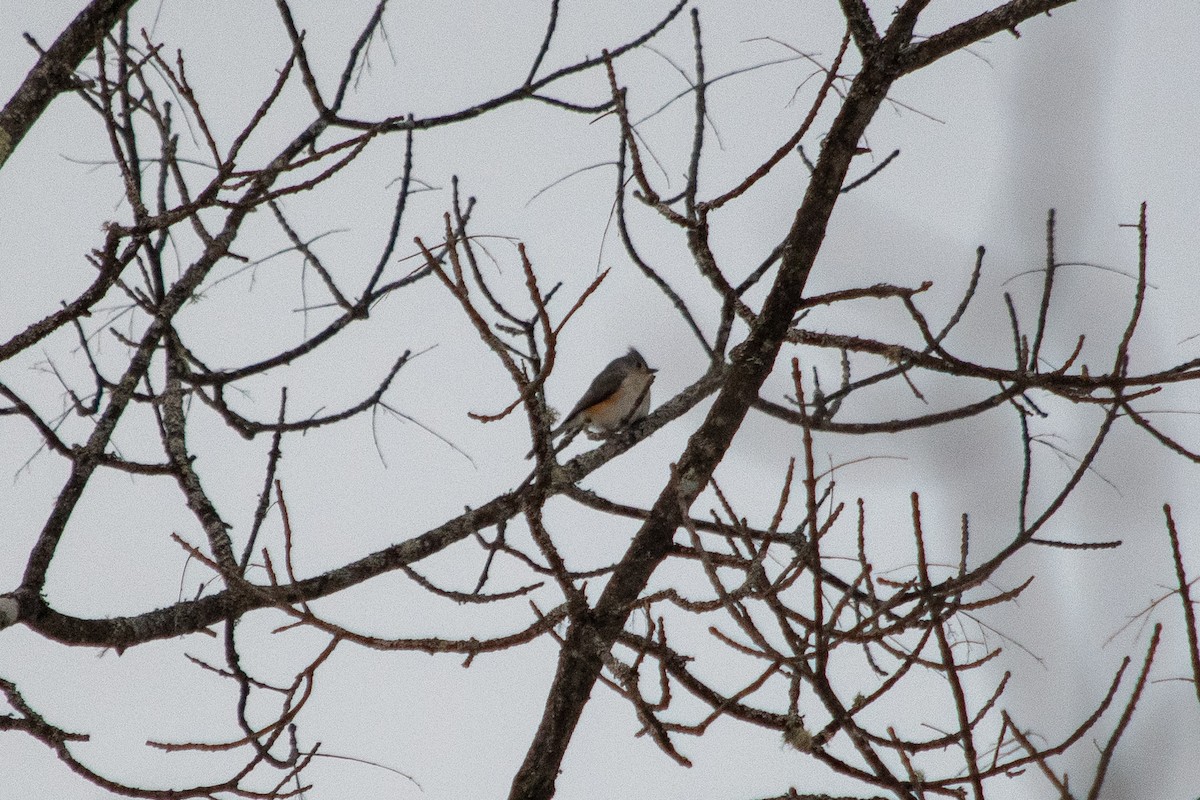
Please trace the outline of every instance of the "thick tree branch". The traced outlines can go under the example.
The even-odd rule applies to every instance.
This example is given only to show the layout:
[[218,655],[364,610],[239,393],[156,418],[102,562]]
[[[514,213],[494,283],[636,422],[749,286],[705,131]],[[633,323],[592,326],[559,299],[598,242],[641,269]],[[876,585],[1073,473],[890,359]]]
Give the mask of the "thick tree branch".
[[774,364],[793,317],[803,301],[804,288],[859,141],[898,73],[893,60],[905,38],[892,34],[855,80],[826,140],[826,144],[784,244],[779,274],[746,341],[735,349],[720,392],[699,430],[692,436],[671,477],[606,586],[591,617],[574,622],[567,634],[539,728],[513,783],[509,800],[547,800],[552,796],[561,761],[608,652],[619,635],[651,575],[670,550],[672,539],[688,508],[708,482]]
[[1011,1],[947,29],[909,47],[901,57],[902,71],[908,73],[918,70],[945,56],[958,51],[989,36],[1006,31],[1018,36],[1017,25],[1039,14],[1048,14],[1051,10],[1075,2],[1075,0],[1011,0]]
[[133,4],[136,0],[94,0],[82,10],[38,60],[18,89],[0,112],[0,169],[47,107],[59,94],[77,88],[74,72],[101,39]]

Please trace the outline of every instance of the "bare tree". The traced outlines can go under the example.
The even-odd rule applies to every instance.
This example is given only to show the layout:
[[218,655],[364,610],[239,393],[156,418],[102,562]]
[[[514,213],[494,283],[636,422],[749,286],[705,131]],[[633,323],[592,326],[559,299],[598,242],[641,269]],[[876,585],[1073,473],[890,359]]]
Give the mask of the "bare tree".
[[[512,782],[510,798],[549,798],[597,683],[626,701],[648,738],[679,765],[691,765],[686,742],[720,721],[776,731],[788,747],[868,791],[901,798],[982,797],[1020,772],[1037,769],[1057,797],[1096,797],[1146,685],[1164,630],[1157,625],[1144,651],[1132,654],[1068,735],[1048,740],[1003,705],[1015,675],[987,681],[998,646],[961,635],[986,609],[1016,600],[1030,582],[997,588],[997,571],[1038,548],[1114,549],[1120,540],[1058,541],[1047,529],[1090,472],[1120,419],[1192,461],[1200,454],[1155,425],[1140,403],[1147,394],[1200,377],[1195,360],[1138,373],[1130,359],[1148,284],[1147,207],[1129,224],[1139,255],[1128,316],[1112,322],[1115,342],[1100,369],[1083,365],[1084,336],[1055,330],[1051,313],[1059,268],[1053,211],[1047,221],[1042,287],[1029,323],[1008,296],[1011,352],[1005,361],[970,358],[954,345],[987,263],[981,246],[958,305],[946,316],[922,306],[932,281],[879,283],[816,293],[808,287],[835,205],[889,166],[896,154],[863,167],[867,128],[900,80],[990,36],[1003,35],[1070,0],[1012,0],[931,34],[915,35],[928,1],[886,6],[841,0],[846,32],[832,58],[807,57],[817,79],[803,87],[808,112],[771,153],[729,186],[708,192],[711,86],[700,14],[683,0],[638,35],[564,67],[548,68],[561,9],[555,1],[523,81],[468,106],[422,116],[397,107],[374,117],[351,110],[370,49],[387,45],[386,0],[380,1],[334,71],[283,0],[273,35],[289,43],[274,84],[238,131],[220,131],[184,55],[129,22],[129,3],[91,3],[44,54],[0,115],[0,158],[8,159],[55,96],[69,91],[99,119],[123,201],[87,259],[94,271],[69,300],[0,341],[0,414],[7,429],[35,432],[44,458],[63,465],[61,486],[25,540],[19,585],[0,596],[1,626],[73,647],[126,651],[169,639],[197,673],[233,686],[226,711],[239,733],[222,742],[150,741],[157,750],[212,755],[211,781],[167,788],[96,770],[76,754],[87,733],[58,725],[3,676],[0,730],[19,732],[48,747],[64,766],[111,793],[135,797],[289,797],[305,793],[322,732],[304,713],[335,651],[354,647],[480,657],[552,640],[558,658],[539,724]],[[503,273],[476,222],[479,205],[454,182],[437,224],[411,222],[422,140],[528,105],[609,122],[612,224],[629,260],[675,309],[671,323],[703,351],[708,369],[643,419],[633,419],[584,453],[562,461],[545,392],[566,337],[610,272],[573,294],[520,243]],[[418,353],[397,344],[387,367],[353,401],[321,382],[331,399],[300,408],[289,392],[288,366],[317,360],[371,326],[385,303],[419,318],[451,318],[455,337],[476,339],[512,381],[506,399],[474,405],[470,430],[525,414],[534,457],[508,490],[382,548],[309,571],[301,555],[322,535],[289,509],[288,453],[304,435],[389,413],[411,419],[392,397]],[[827,433],[873,437],[1007,412],[1018,420],[1022,456],[1017,518],[1000,547],[980,546],[964,513],[956,565],[935,563],[919,493],[908,508],[911,558],[882,575],[874,553],[881,535],[863,499],[848,504],[815,439]],[[72,536],[85,494],[110,491],[107,474],[171,483],[203,539],[172,531],[181,569],[204,571],[193,596],[124,616],[64,611],[46,582],[59,560],[88,557]],[[305,336],[241,361],[206,338],[210,326],[230,324],[213,288],[274,256],[261,232],[269,228],[305,271]],[[386,147],[399,154],[391,214],[368,257],[352,268],[322,256],[319,229],[294,208],[339,196],[356,165]],[[693,116],[687,141],[648,142],[622,64],[665,31],[689,25],[694,59],[685,74]],[[471,609],[503,608],[512,626],[498,635],[483,621],[467,636],[418,618],[407,635],[388,635],[327,610],[318,601],[363,591],[389,577]],[[788,228],[747,268],[719,255],[712,239],[763,182],[801,163],[807,179]],[[792,426],[796,455],[751,509],[726,496],[714,474],[752,412]],[[641,505],[581,487],[580,482],[704,403],[710,403],[649,503]],[[558,497],[588,510],[598,526],[634,519],[638,530],[618,559],[580,569],[547,508]],[[1060,400],[1091,413],[1090,441],[1058,483],[1036,470],[1044,404]],[[215,425],[253,444],[262,459],[253,509],[235,522],[237,499],[219,494],[223,452],[204,445]],[[858,397],[916,395],[924,378],[983,392],[971,400],[887,419],[846,418]],[[320,640],[289,681],[273,682],[250,665],[267,639],[254,619],[279,620],[274,636],[303,631]],[[806,324],[810,314],[865,302],[900,308],[908,327],[887,338]],[[1165,516],[1197,699],[1200,667],[1188,567],[1169,506]],[[697,300],[638,238],[650,219],[659,243],[687,253],[708,294]],[[687,165],[683,190],[670,196],[653,164],[661,147]],[[54,391],[23,392],[16,366],[39,352]],[[236,334],[250,341],[291,313],[273,307]],[[1084,753],[1091,771],[1069,782],[1061,759]],[[279,393],[268,416],[246,399],[266,385]],[[927,706],[947,711],[933,735],[916,733]],[[434,565],[444,553],[473,568],[448,578]],[[220,643],[220,662],[192,654],[205,635]],[[773,369],[790,375],[790,394],[763,389]],[[1048,341],[1078,341],[1065,359],[1050,361]],[[308,102],[302,122],[280,109],[298,93]],[[824,786],[780,787],[780,797],[801,797]],[[447,395],[463,380],[451,372],[435,379]]]

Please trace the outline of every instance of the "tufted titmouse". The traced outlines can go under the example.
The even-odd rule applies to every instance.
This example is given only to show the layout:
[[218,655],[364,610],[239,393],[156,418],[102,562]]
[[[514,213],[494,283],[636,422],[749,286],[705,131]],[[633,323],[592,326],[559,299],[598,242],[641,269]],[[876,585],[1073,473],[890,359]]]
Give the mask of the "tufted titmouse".
[[562,433],[588,427],[603,432],[610,432],[648,415],[650,401],[650,387],[654,380],[657,370],[649,367],[641,355],[631,347],[629,353],[610,362],[596,377],[561,425],[550,432],[552,439]]

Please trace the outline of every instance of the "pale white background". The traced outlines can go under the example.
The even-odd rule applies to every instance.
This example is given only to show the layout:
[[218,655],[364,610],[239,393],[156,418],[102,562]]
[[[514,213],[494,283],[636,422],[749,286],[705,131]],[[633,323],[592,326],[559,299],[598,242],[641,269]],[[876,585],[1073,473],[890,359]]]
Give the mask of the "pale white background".
[[[935,280],[920,304],[941,321],[965,286],[978,244],[989,247],[981,293],[954,346],[988,363],[1012,363],[1002,292],[1012,292],[1027,325],[1034,317],[1042,264],[1046,209],[1058,209],[1059,259],[1134,271],[1137,205],[1149,202],[1152,289],[1134,353],[1136,371],[1193,358],[1197,350],[1197,163],[1200,7],[1191,2],[1082,1],[901,81],[870,129],[861,171],[897,147],[903,156],[837,208],[810,290]],[[468,452],[474,465],[414,425],[380,418],[373,427],[368,417],[290,442],[281,471],[299,541],[298,570],[308,575],[399,541],[519,483],[529,436],[520,417],[484,427],[465,415],[506,406],[513,391],[444,291],[429,281],[378,306],[370,321],[322,354],[259,383],[241,408],[273,419],[278,385],[287,384],[295,414],[340,408],[368,390],[398,350],[435,348],[401,372],[388,401]],[[530,201],[539,190],[572,171],[613,157],[615,124],[530,105],[416,138],[416,176],[439,190],[414,196],[389,276],[409,271],[413,235],[436,241],[453,174],[479,202],[474,231],[524,240],[543,280],[576,295],[606,266],[614,273],[570,327],[548,397],[564,409],[603,363],[633,344],[659,369],[658,400],[688,384],[703,370],[703,354],[658,292],[636,274],[607,223],[613,171],[593,169]],[[1104,642],[1173,582],[1160,505],[1173,503],[1193,573],[1200,574],[1196,469],[1120,423],[1096,470],[1046,534],[1075,541],[1123,538],[1125,548],[1095,553],[1027,552],[998,576],[1001,589],[1038,576],[1018,606],[990,612],[986,621],[1017,641],[975,686],[981,700],[1005,668],[1017,674],[1005,706],[1053,740],[1092,710],[1125,653],[1140,661],[1148,631],[1137,625]],[[480,658],[466,671],[453,658],[376,653],[345,645],[324,669],[301,726],[305,742],[412,774],[424,791],[388,772],[348,761],[317,761],[312,799],[504,797],[539,717],[556,656],[549,640],[517,652]],[[0,669],[52,723],[93,736],[76,753],[111,777],[166,787],[201,781],[211,761],[145,749],[144,740],[211,741],[233,737],[230,687],[186,662],[183,652],[219,660],[218,643],[203,637],[140,646],[122,655],[64,648],[14,628],[0,633]],[[71,296],[91,277],[82,255],[101,241],[100,224],[125,214],[108,149],[96,117],[70,96],[54,103],[0,173],[0,336],[7,337]],[[1012,411],[976,423],[861,441],[825,435],[817,445],[830,462],[885,455],[840,473],[840,499],[868,498],[873,554],[884,568],[911,564],[908,493],[919,490],[938,557],[954,561],[959,515],[971,513],[976,554],[989,553],[1012,534],[1019,449]],[[755,797],[787,791],[854,791],[767,733],[720,722],[701,740],[679,740],[696,767],[682,770],[641,737],[631,709],[599,687],[574,739],[558,784],[560,797]],[[543,31],[545,3],[398,3],[386,17],[392,52],[377,42],[349,113],[434,113],[468,105],[521,82]],[[108,475],[96,478],[69,530],[46,590],[62,611],[97,616],[138,613],[195,592],[202,577],[168,537],[201,538],[168,482]],[[289,47],[271,3],[141,2],[133,23],[186,54],[189,74],[219,136],[231,137],[267,90]],[[1187,674],[1177,601],[1158,610],[1168,630],[1152,685],[1114,765],[1105,798],[1194,798],[1200,790],[1200,715]],[[303,315],[299,260],[275,258],[214,287],[182,319],[213,365],[232,365],[298,341],[328,317]],[[710,137],[701,187],[712,195],[731,185],[795,129],[812,94],[811,66],[794,60],[727,79],[713,87],[709,106],[724,148]],[[400,137],[380,144],[325,191],[288,199],[286,208],[310,236],[329,230],[317,250],[349,282],[372,267],[386,230],[403,153]],[[842,32],[835,2],[699,3],[710,76],[791,55],[770,36],[829,62]],[[324,614],[376,636],[495,635],[528,619],[523,604],[479,611],[432,600],[391,576],[317,605]],[[9,418],[0,441],[0,591],[13,587],[65,468]],[[1045,357],[1058,364],[1084,332],[1095,360],[1120,337],[1132,282],[1114,273],[1073,266],[1062,269]],[[752,270],[785,231],[803,187],[803,165],[794,158],[716,224],[716,253],[734,279]],[[200,413],[193,417],[199,471],[238,535],[245,533],[260,486],[266,441],[241,442]],[[798,435],[753,414],[716,476],[742,513],[763,523]],[[545,71],[624,41],[653,23],[664,3],[566,2]],[[0,798],[107,798],[63,769],[45,747],[13,734],[0,737]],[[586,480],[585,485],[629,503],[650,502],[703,408]],[[0,4],[0,93],[9,96],[34,60],[22,31],[47,46],[77,10],[75,3],[23,4]],[[327,90],[373,3],[295,3]],[[568,502],[548,506],[553,536],[573,567],[599,563],[621,552],[633,527],[582,515]],[[64,403],[45,358],[86,388],[86,369],[69,335],[4,368],[4,379],[52,417]],[[675,231],[640,213],[638,243],[707,325],[714,305]],[[282,617],[261,613],[242,624],[247,665],[282,680],[324,643],[306,632],[270,637]],[[655,109],[687,85],[659,55],[642,51],[619,64],[636,116]],[[687,98],[641,128],[678,189],[691,136]],[[888,337],[904,321],[897,309],[862,303],[813,317],[812,326]],[[1098,413],[1050,402],[1039,430],[1061,434],[1060,447],[1081,454]],[[454,588],[471,588],[481,560],[462,548],[439,556],[422,569]],[[294,135],[308,109],[302,92],[288,91],[257,155]],[[921,413],[914,398],[880,393],[846,407],[848,420]],[[516,303],[524,292],[512,244],[494,239],[495,287]],[[259,258],[287,244],[262,214],[234,249]],[[935,1],[918,30],[930,34],[990,4]],[[690,32],[681,18],[653,46],[690,69]],[[981,396],[989,387],[960,390],[931,380],[920,387],[935,406]],[[557,94],[594,103],[606,91],[599,73],[567,82]],[[1069,474],[1047,449],[1038,463],[1042,499]],[[154,442],[132,425],[117,440],[127,455],[151,457]],[[1194,391],[1184,387],[1143,407],[1194,411]],[[996,796],[1049,796],[1048,786],[1032,775]],[[1077,788],[1090,773],[1095,751],[1085,742],[1072,763]],[[1182,415],[1162,424],[1195,446],[1200,432]],[[122,350],[103,336],[99,352],[115,370]],[[776,398],[789,390],[783,368],[765,390]],[[914,705],[946,702],[934,684]],[[723,660],[715,658],[706,673],[719,683]],[[277,517],[263,544],[279,545]]]

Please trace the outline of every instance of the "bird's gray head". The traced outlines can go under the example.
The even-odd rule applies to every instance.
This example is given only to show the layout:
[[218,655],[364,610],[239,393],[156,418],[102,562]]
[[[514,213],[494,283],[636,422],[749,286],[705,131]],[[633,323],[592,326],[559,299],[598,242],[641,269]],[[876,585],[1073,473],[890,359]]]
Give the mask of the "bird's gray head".
[[656,373],[658,369],[650,368],[645,360],[637,350],[631,347],[628,353],[623,360],[633,369],[638,372],[650,374]]

